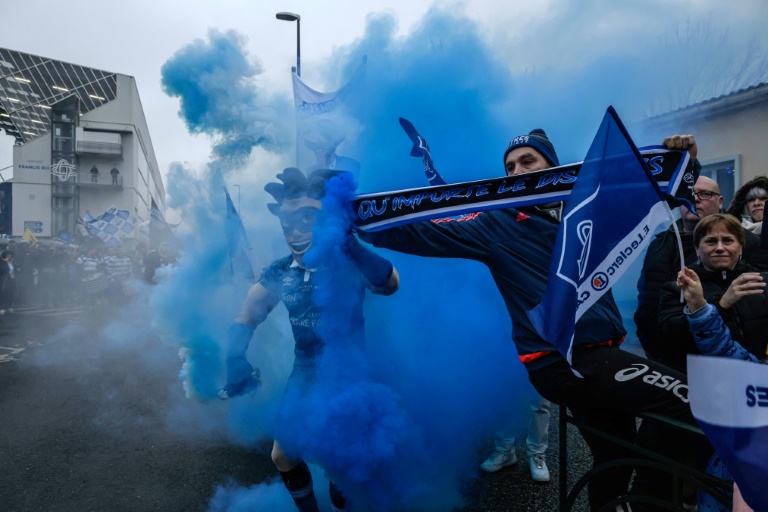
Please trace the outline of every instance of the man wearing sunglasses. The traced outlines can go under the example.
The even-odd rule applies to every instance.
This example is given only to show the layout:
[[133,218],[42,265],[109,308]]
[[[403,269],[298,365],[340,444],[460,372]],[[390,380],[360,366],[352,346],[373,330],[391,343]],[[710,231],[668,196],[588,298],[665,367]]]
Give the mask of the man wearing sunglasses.
[[[276,176],[283,183],[268,183],[264,189],[278,201],[268,205],[269,211],[278,217],[290,252],[288,256],[278,259],[266,268],[258,282],[251,287],[239,313],[229,331],[227,350],[227,384],[219,393],[219,398],[226,399],[248,391],[258,384],[258,372],[246,359],[246,352],[255,330],[279,302],[283,302],[288,311],[295,343],[295,361],[287,389],[302,392],[312,385],[315,375],[315,365],[325,343],[314,329],[322,320],[322,311],[313,298],[317,282],[316,273],[333,270],[305,267],[304,257],[312,247],[313,233],[327,181],[341,173],[325,170],[314,171],[308,178],[297,168],[288,168]],[[350,234],[345,244],[345,253],[360,273],[359,286],[348,292],[362,298],[366,287],[375,294],[390,295],[400,287],[398,273],[390,262],[364,247]],[[301,512],[317,512],[318,506],[313,490],[312,476],[306,463],[298,458],[287,455],[277,440],[273,443],[272,458],[288,491]],[[332,481],[329,488],[334,511],[348,510],[346,500]],[[363,320],[362,299],[353,306],[359,310],[351,317]]]
[[[667,230],[661,233],[650,243],[644,260],[642,272],[638,281],[638,307],[634,316],[638,338],[648,358],[660,361],[660,348],[664,343],[664,337],[658,326],[658,314],[661,286],[675,278],[681,266],[678,246],[673,225]],[[710,178],[701,175],[694,184],[693,193],[697,213],[692,212],[684,206],[680,207],[681,219],[677,221],[677,226],[682,242],[685,264],[689,265],[697,259],[692,237],[693,230],[701,217],[720,212],[722,207],[722,199],[718,184]],[[700,165],[696,159],[697,153],[697,145],[694,135],[673,135],[665,139],[663,144],[670,149],[688,150],[692,164],[700,169]]]

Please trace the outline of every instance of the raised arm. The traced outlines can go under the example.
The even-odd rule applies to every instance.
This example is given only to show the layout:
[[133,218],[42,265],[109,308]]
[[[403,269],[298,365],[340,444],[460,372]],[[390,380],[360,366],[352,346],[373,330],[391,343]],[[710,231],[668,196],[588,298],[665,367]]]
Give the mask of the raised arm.
[[471,259],[482,261],[487,257],[489,244],[482,217],[488,213],[475,213],[461,219],[444,219],[428,221],[424,221],[374,232],[357,232],[360,239],[375,246],[389,249],[413,255],[429,257],[445,257]]
[[366,248],[352,235],[347,238],[346,249],[351,259],[359,269],[369,286],[372,292],[383,295],[390,295],[396,292],[399,288],[399,275],[390,261],[374,252]]
[[227,377],[227,384],[219,393],[219,398],[226,399],[241,393],[258,381],[258,371],[247,360],[245,355],[256,327],[264,321],[279,300],[260,282],[251,287],[238,315],[228,331],[226,359]]
[[662,144],[669,149],[687,150],[690,156],[690,160],[689,167],[693,167],[697,157],[698,149],[694,134],[688,134],[684,135],[676,134],[668,136],[663,140]]

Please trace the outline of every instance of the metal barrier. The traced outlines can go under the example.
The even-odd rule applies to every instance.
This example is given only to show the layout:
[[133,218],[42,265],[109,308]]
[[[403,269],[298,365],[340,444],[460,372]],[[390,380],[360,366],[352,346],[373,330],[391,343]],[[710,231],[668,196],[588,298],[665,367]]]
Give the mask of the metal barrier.
[[[616,510],[616,506],[631,503],[651,505],[660,510],[686,512],[683,506],[683,482],[694,484],[697,490],[704,490],[730,510],[732,506],[730,494],[733,484],[696,469],[682,464],[670,458],[592,427],[569,415],[566,407],[561,405],[559,423],[559,494],[560,512],[567,512],[571,511],[580,493],[595,476],[618,467],[649,467],[670,473],[673,478],[673,495],[672,502],[666,502],[654,497],[635,494],[628,494],[618,497],[601,508],[600,512],[612,512]],[[578,480],[569,493],[567,479],[567,427],[568,423],[637,453],[638,458],[615,459],[595,466]],[[697,427],[657,415],[644,413],[635,415],[643,421],[654,421],[668,426],[704,436],[703,432]]]

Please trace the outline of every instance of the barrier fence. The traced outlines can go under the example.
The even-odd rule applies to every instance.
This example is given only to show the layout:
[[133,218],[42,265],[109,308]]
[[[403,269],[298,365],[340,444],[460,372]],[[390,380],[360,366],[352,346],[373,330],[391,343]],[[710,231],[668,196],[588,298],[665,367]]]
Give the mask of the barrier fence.
[[[560,512],[570,512],[582,490],[584,490],[591,480],[602,473],[620,467],[650,467],[669,473],[673,478],[673,494],[671,502],[662,501],[654,497],[637,494],[628,494],[618,497],[601,508],[600,512],[616,511],[616,506],[629,503],[647,504],[665,510],[687,512],[683,505],[683,486],[686,482],[699,490],[704,490],[730,510],[732,506],[731,498],[732,484],[694,468],[680,463],[661,454],[599,430],[570,415],[565,406],[560,406],[559,431],[559,494]],[[569,423],[577,427],[632,451],[639,455],[635,458],[615,459],[596,466],[582,476],[569,491],[568,489],[567,452],[567,427]],[[654,414],[636,414],[643,421],[654,421],[671,428],[683,430],[704,437],[704,433],[696,427]]]

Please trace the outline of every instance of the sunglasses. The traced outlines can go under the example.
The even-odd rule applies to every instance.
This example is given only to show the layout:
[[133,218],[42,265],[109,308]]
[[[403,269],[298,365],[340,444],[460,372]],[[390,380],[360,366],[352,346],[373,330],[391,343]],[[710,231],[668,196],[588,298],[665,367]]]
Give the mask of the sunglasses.
[[701,200],[707,200],[711,199],[715,196],[721,195],[715,192],[709,191],[704,190],[704,191],[693,192],[693,195],[697,197]]
[[278,215],[284,235],[290,235],[296,230],[303,233],[311,232],[316,223],[318,210],[315,208],[306,206],[292,212],[282,212]]

